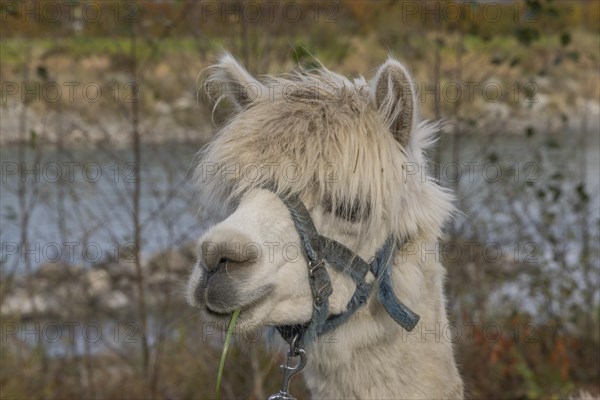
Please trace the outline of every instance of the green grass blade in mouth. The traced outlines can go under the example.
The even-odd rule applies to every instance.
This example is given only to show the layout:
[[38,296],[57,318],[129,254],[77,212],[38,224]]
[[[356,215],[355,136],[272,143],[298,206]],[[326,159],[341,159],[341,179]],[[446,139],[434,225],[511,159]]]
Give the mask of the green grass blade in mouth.
[[220,398],[220,387],[221,379],[223,374],[225,362],[229,349],[230,344],[236,322],[241,311],[241,309],[237,309],[232,313],[226,335],[224,346],[222,352],[219,368],[217,379],[216,388],[216,399],[219,400]]

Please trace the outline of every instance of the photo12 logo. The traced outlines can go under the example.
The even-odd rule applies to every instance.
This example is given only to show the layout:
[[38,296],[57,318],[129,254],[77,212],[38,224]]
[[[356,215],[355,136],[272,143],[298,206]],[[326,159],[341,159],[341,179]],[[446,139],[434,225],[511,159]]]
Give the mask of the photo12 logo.
[[74,23],[99,24],[107,20],[118,22],[134,23],[139,21],[140,7],[136,1],[82,1],[74,0],[52,1],[35,1],[3,0],[0,4],[0,22],[6,22],[11,18],[18,18],[21,23]]
[[417,19],[423,24],[431,22],[440,22],[455,23],[462,22],[473,23],[481,20],[489,24],[497,23],[503,20],[508,20],[516,23],[520,21],[528,23],[532,23],[538,21],[538,14],[535,10],[535,7],[529,7],[529,1],[525,2],[521,1],[471,1],[467,0],[461,1],[412,1],[400,0],[401,14],[401,21],[405,23],[412,20]]
[[134,183],[138,181],[139,177],[139,169],[136,164],[131,162],[123,163],[114,162],[107,164],[92,162],[65,161],[60,163],[54,162],[35,162],[31,163],[1,162],[1,183],[7,183],[12,181],[42,183],[49,183],[51,184],[60,182],[67,183],[83,182],[88,183],[97,183],[103,179],[115,183]]
[[204,1],[200,4],[201,12],[201,22],[239,23],[242,21],[249,23],[265,23],[272,24],[278,21],[282,21],[286,23],[296,23],[302,20],[317,23],[337,23],[340,6],[339,2],[329,1],[316,2],[280,1],[244,1],[240,2],[222,1]]
[[71,344],[79,342],[94,343],[109,342],[113,344],[120,344],[139,343],[141,332],[139,326],[133,322],[70,321],[50,322],[15,322],[3,321],[1,324],[0,339],[3,344],[8,343],[13,340],[17,340],[21,342],[34,344],[41,343],[49,344],[56,343],[63,343]]
[[5,241],[0,244],[0,263],[4,264],[15,260],[20,263],[24,263],[28,260],[38,263],[51,263],[66,262],[71,263],[82,261],[88,263],[95,263],[105,259],[109,259],[116,262],[131,263],[136,262],[136,248],[133,242],[121,243],[116,242],[110,243],[86,242],[73,241],[57,242],[53,241],[41,242],[30,242],[26,244],[15,242]]
[[133,82],[115,83],[109,85],[101,84],[97,82],[80,82],[76,81],[56,82],[27,82],[3,81],[0,86],[0,104],[6,104],[13,101],[18,101],[24,103],[55,103],[59,102],[72,104],[81,102],[95,104],[105,98],[115,103],[133,103],[138,101],[139,86]]

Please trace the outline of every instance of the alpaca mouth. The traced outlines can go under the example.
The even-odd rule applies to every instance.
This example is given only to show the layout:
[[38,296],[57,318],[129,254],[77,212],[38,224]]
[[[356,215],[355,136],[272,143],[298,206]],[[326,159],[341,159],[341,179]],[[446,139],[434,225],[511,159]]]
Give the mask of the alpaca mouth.
[[270,284],[259,287],[253,291],[252,295],[242,301],[235,301],[228,303],[218,299],[213,299],[207,298],[206,300],[204,310],[210,315],[214,317],[221,318],[229,317],[236,309],[241,309],[241,315],[258,306],[265,301],[267,297],[274,289],[274,285]]
[[231,312],[224,312],[216,311],[210,308],[211,307],[207,304],[204,308],[205,312],[209,315],[220,318],[229,317],[231,314]]

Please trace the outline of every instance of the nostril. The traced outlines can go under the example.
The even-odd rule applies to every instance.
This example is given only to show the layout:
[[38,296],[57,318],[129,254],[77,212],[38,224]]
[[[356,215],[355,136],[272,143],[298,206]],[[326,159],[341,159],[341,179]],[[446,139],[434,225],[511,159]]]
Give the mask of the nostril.
[[237,266],[248,265],[257,261],[259,257],[259,250],[257,246],[251,242],[249,237],[237,231],[230,229],[218,229],[213,231],[203,241],[201,245],[201,257],[207,271],[215,271],[226,265],[235,265]]
[[218,271],[222,268],[232,264],[234,262],[233,261],[224,257],[221,257],[218,262],[214,268],[207,268],[205,276],[206,281],[209,281],[216,273]]
[[211,272],[216,270],[226,261],[222,249],[223,246],[213,242],[203,242],[202,245],[202,259],[207,270],[207,271]]
[[204,281],[206,282],[210,281],[210,280],[216,273],[218,269],[211,269],[213,270],[207,269],[204,277]]

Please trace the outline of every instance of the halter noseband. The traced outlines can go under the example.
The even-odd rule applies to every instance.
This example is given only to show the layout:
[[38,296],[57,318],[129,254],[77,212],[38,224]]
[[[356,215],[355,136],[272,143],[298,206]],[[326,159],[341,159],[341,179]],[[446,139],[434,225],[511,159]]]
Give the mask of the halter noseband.
[[[275,327],[287,343],[298,342],[301,346],[311,342],[319,336],[332,331],[350,318],[359,308],[365,304],[375,284],[379,282],[378,299],[392,319],[407,331],[412,331],[420,317],[400,301],[394,293],[391,278],[390,264],[394,257],[396,244],[392,236],[388,237],[382,246],[376,253],[374,260],[369,264],[351,250],[339,242],[319,234],[307,209],[298,196],[280,197],[289,211],[303,246],[303,253],[308,262],[309,279],[313,300],[313,311],[311,320],[304,324],[280,326]],[[333,291],[330,278],[324,264],[328,264],[333,268],[350,276],[356,286],[355,292],[342,313],[328,316],[329,298]],[[369,271],[374,275],[375,280],[369,284],[365,278]],[[404,239],[402,246],[408,241]]]

